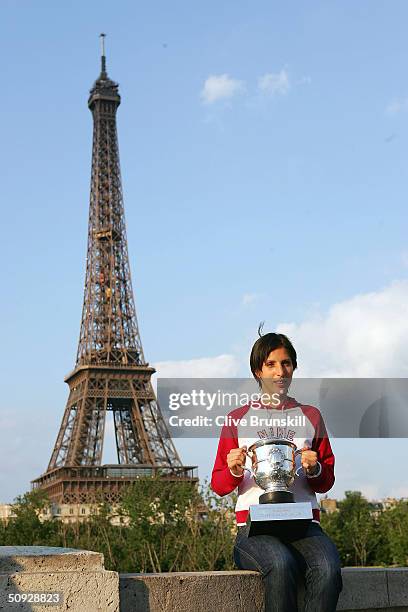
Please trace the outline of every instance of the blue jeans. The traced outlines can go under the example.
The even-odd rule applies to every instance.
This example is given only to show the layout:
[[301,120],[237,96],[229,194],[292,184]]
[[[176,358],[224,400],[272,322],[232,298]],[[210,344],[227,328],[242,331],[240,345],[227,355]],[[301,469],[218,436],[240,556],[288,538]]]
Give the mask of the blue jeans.
[[311,522],[303,538],[295,540],[287,539],[283,540],[272,535],[259,535],[248,537],[249,526],[243,526],[238,529],[234,550],[234,561],[239,569],[253,570],[261,572],[265,587],[265,612],[297,612],[297,589],[302,576],[305,584],[304,612],[335,612],[342,585],[340,562],[337,550],[334,544],[317,523]]

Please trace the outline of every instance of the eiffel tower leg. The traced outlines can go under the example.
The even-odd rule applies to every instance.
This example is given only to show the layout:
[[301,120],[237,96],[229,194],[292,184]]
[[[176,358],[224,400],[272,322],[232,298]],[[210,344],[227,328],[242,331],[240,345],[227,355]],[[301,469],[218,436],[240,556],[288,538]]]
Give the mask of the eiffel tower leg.
[[182,466],[182,463],[170,436],[169,432],[155,398],[154,392],[150,381],[146,382],[142,385],[136,383],[136,381],[131,382],[134,395],[135,403],[137,410],[134,415],[135,421],[141,421],[145,434],[149,440],[149,445],[153,452],[156,464],[173,468]]
[[77,414],[77,418],[73,432],[74,438],[72,446],[67,456],[67,460],[70,465],[100,465],[102,460],[103,443],[106,412],[106,398],[88,397],[81,404]]
[[150,450],[147,438],[144,431],[140,432],[140,423],[136,422],[134,415],[134,403],[133,399],[129,399],[124,402],[114,402],[113,406],[115,434],[118,458],[119,464],[155,464],[155,459]]
[[72,432],[76,417],[77,407],[77,403],[76,401],[72,403],[69,398],[57,438],[52,454],[47,470],[49,471],[64,464],[70,442],[72,438]]

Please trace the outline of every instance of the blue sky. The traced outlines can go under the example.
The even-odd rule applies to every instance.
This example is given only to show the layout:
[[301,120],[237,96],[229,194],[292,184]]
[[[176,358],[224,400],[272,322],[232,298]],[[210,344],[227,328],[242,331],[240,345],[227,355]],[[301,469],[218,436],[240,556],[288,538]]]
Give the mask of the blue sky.
[[[247,358],[259,321],[266,320],[266,328],[286,330],[298,349],[302,375],[406,376],[408,272],[407,215],[408,115],[408,46],[406,41],[407,3],[375,1],[298,3],[210,1],[202,4],[183,2],[19,2],[3,0],[0,9],[0,45],[3,87],[0,100],[2,123],[2,244],[3,274],[0,430],[0,500],[7,501],[26,489],[30,480],[46,468],[68,394],[62,378],[74,365],[82,305],[89,192],[92,122],[87,105],[88,92],[99,71],[99,32],[107,32],[108,73],[120,86],[122,102],[117,115],[132,278],[145,355],[162,375],[248,375]],[[378,442],[336,441],[338,483],[333,493],[339,496],[348,488],[360,488],[369,495],[408,495],[404,474],[376,459]],[[202,477],[210,470],[213,450],[184,441],[179,447],[186,462],[199,464]],[[396,445],[381,441],[384,450]]]

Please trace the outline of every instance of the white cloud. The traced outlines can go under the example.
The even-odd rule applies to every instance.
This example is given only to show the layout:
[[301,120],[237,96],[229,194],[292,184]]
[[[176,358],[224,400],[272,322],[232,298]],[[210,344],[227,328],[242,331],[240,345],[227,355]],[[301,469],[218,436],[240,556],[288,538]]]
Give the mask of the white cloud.
[[247,306],[256,302],[259,298],[259,294],[255,293],[245,293],[242,298],[242,302],[241,302],[243,306]]
[[394,115],[399,113],[408,111],[408,97],[404,97],[406,98],[402,98],[396,99],[389,103],[387,107],[386,108],[386,113],[389,115]]
[[221,99],[228,99],[245,91],[245,85],[244,81],[239,80],[232,78],[227,74],[222,74],[220,75],[210,75],[205,82],[201,94],[201,98],[205,104],[211,104]]
[[403,377],[408,375],[408,354],[406,348],[408,344],[408,281],[397,281],[380,291],[358,295],[348,300],[335,304],[325,313],[314,316],[299,323],[285,323],[278,326],[279,331],[288,335],[293,342],[300,357],[299,372],[300,376],[321,377]]
[[[332,305],[326,312],[314,312],[298,323],[283,322],[277,325],[277,330],[288,335],[294,343],[299,356],[299,375],[314,377],[395,377],[408,376],[408,353],[406,349],[408,342],[408,281],[396,281],[390,285],[379,291],[362,294]],[[243,355],[224,354],[219,356],[179,361],[167,361],[156,363],[157,377],[234,377],[240,374]],[[242,305],[252,304],[260,295],[253,293],[243,294]]]
[[159,362],[154,365],[157,372],[157,377],[162,378],[220,378],[237,377],[240,365],[239,361],[234,355],[224,354],[215,357],[211,357],[177,361],[169,361]]
[[267,73],[262,76],[258,78],[258,88],[261,92],[272,96],[279,95],[284,95],[288,93],[291,86],[288,74],[284,68],[278,73]]

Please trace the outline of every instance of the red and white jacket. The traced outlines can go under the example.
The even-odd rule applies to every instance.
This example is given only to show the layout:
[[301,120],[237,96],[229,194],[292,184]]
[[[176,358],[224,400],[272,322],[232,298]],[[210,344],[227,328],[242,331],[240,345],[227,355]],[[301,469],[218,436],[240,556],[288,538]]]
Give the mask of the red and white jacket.
[[[267,406],[259,403],[247,405],[236,409],[229,414],[228,425],[223,425],[211,480],[211,486],[214,492],[221,496],[227,495],[238,487],[238,497],[235,509],[237,525],[245,525],[250,505],[259,503],[259,497],[264,491],[257,485],[249,472],[245,471],[243,475],[238,477],[233,475],[227,465],[227,455],[231,449],[238,448],[246,445],[248,449],[258,438],[277,437],[289,439],[300,449],[306,446],[317,453],[321,469],[316,476],[307,477],[303,470],[299,470],[300,474],[289,488],[293,493],[295,502],[311,501],[314,521],[319,522],[320,514],[316,493],[326,493],[334,485],[334,458],[324,422],[318,409],[312,406],[299,404],[295,399],[287,397],[279,407]],[[250,423],[251,415],[265,415],[275,417],[298,417],[289,420],[303,424],[300,428],[292,425],[285,427],[263,427],[258,431],[253,431],[258,437],[248,438],[248,429],[240,426],[241,419]],[[296,458],[296,468],[302,467],[300,453]]]

